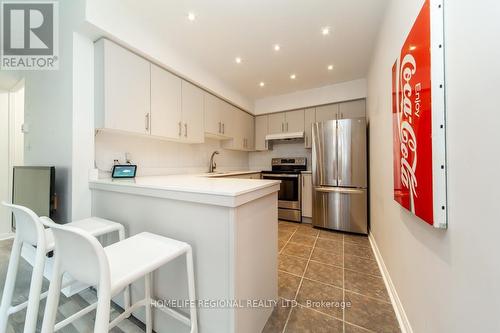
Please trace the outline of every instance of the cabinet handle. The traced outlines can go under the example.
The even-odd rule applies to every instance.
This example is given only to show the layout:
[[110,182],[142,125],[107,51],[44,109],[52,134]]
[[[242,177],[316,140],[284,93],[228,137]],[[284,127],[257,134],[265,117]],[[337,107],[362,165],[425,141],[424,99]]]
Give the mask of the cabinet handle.
[[145,115],[145,129],[148,133],[149,132],[150,126],[150,119],[149,121],[150,116],[149,113]]
[[308,139],[307,135],[306,137],[305,135],[305,146],[307,149],[308,144],[307,146]]
[[184,124],[185,130],[185,137],[188,137],[188,124],[186,123]]
[[288,121],[286,124],[286,130],[288,133]]
[[219,125],[219,129],[218,132],[221,133],[222,133],[221,124],[221,122],[219,122],[218,125]]
[[182,135],[182,124],[180,121],[178,124],[179,129],[178,136],[181,137]]
[[281,131],[284,132],[284,123],[282,123],[281,126]]
[[222,123],[222,134],[225,134],[225,125],[226,124]]
[[301,177],[302,183],[302,187],[304,187],[304,177],[303,176]]

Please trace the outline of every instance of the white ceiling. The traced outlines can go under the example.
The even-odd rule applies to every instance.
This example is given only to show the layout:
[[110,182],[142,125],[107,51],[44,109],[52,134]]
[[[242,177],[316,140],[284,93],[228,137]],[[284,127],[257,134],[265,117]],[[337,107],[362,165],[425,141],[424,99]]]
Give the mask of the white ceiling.
[[[147,2],[134,0],[123,0],[145,25],[163,35],[165,43],[181,56],[196,64],[245,96],[253,100],[273,95],[277,95],[365,77],[385,7],[389,0],[181,0],[151,0]],[[331,27],[330,35],[322,36],[321,29],[325,26]],[[193,23],[187,19],[188,12],[196,13],[196,19]],[[282,49],[276,53],[272,46],[278,42]],[[298,76],[294,81],[289,78],[292,72]],[[241,57],[242,63],[236,64],[235,57]],[[326,70],[329,64],[335,65],[332,71]],[[265,88],[258,87],[261,81],[265,82]]]

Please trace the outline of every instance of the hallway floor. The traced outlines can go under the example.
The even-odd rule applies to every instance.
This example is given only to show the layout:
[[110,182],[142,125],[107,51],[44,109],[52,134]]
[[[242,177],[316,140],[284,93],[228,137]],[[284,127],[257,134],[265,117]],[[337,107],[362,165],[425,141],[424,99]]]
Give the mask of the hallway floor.
[[280,301],[262,332],[268,333],[321,332],[400,332],[398,322],[369,242],[367,237],[315,229],[309,224],[301,224],[279,221],[279,269],[278,276]]

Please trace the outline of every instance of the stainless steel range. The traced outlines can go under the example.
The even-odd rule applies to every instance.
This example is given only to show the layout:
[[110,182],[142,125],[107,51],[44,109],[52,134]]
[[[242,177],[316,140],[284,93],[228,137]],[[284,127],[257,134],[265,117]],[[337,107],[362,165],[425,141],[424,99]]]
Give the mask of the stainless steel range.
[[299,157],[295,158],[272,158],[272,171],[262,171],[262,178],[265,179],[281,180],[280,189],[278,196],[278,215],[279,219],[297,222],[301,222],[302,218],[301,205],[301,171],[307,170],[307,159],[304,157]]

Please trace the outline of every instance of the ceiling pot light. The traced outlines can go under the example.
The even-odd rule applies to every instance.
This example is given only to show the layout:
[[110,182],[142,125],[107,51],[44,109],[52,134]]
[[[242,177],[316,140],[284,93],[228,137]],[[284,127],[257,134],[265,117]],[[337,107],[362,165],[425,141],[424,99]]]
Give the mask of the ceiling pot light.
[[290,79],[294,80],[295,78],[296,80],[296,74],[291,74],[290,77]]
[[192,12],[189,12],[187,18],[188,16],[188,20],[190,21],[194,21],[196,19],[196,15]]
[[323,27],[321,30],[322,34],[325,35],[329,35],[330,33],[330,27]]
[[240,57],[236,57],[235,60],[236,63],[239,64],[243,61],[242,60]]
[[265,83],[264,82],[260,82],[259,85],[260,87],[264,87],[265,85]]
[[330,71],[333,70],[333,65],[328,65],[327,69]]
[[280,45],[279,44],[275,44],[273,48],[274,48],[275,51],[279,51],[280,49]]

